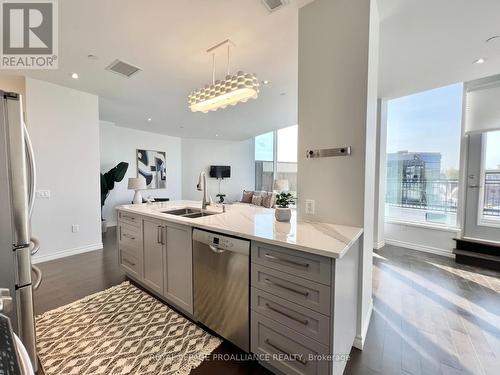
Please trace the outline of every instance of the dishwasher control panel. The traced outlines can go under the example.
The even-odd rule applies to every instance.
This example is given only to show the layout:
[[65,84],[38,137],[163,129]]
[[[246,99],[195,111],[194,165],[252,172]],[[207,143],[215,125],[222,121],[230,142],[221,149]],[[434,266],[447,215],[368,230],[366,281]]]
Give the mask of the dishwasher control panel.
[[204,244],[213,246],[219,249],[232,251],[249,254],[250,241],[243,239],[230,237],[228,236],[201,230],[195,229],[193,232],[193,241],[204,243]]

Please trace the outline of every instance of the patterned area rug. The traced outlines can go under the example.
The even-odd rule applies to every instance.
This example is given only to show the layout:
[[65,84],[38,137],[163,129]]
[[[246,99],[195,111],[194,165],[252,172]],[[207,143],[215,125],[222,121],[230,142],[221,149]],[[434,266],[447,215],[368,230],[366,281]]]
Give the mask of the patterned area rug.
[[180,375],[187,374],[202,362],[204,358],[220,345],[221,340],[209,334],[170,308],[128,282],[124,283],[39,316],[36,321],[38,355],[44,371],[46,375],[57,375],[136,374],[147,375],[173,374]]

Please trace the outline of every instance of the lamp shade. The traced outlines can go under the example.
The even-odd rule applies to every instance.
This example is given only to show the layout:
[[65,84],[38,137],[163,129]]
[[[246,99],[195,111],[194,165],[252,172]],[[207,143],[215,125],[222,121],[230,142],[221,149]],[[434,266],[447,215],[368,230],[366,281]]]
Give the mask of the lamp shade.
[[147,188],[145,179],[141,177],[137,177],[135,178],[129,178],[128,181],[128,189],[133,190],[143,190]]
[[281,180],[274,180],[273,186],[273,190],[279,191],[281,192],[288,191],[289,189],[289,181],[285,179]]

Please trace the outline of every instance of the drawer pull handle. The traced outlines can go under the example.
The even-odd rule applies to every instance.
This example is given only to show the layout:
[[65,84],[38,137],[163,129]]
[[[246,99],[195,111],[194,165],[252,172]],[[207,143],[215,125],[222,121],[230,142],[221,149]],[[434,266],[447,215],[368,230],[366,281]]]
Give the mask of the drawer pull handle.
[[284,354],[298,362],[302,364],[302,365],[306,365],[307,364],[307,360],[302,359],[301,357],[296,354],[290,354],[285,350],[284,350],[270,341],[269,339],[265,339],[265,343],[276,350]]
[[268,253],[266,253],[265,256],[266,258],[281,262],[288,263],[293,265],[298,266],[305,268],[308,268],[310,265],[307,263],[303,263],[290,260],[287,259],[274,256]]
[[306,297],[310,294],[309,293],[308,291],[300,291],[287,286],[279,283],[277,283],[267,278],[265,280],[266,283],[276,285],[276,286],[287,290],[292,292],[303,296]]
[[129,239],[134,240],[137,239],[133,236],[127,235],[129,234],[122,234],[122,236],[126,238],[131,238]]
[[122,263],[126,263],[133,267],[135,266],[135,263],[132,262],[125,258],[122,258]]
[[122,216],[120,217],[127,219],[131,219],[129,220],[135,221],[136,218],[134,217],[122,214]]
[[269,303],[265,303],[265,305],[268,309],[280,314],[286,317],[302,324],[305,326],[307,326],[309,321],[307,319],[303,319],[297,318],[272,306]]

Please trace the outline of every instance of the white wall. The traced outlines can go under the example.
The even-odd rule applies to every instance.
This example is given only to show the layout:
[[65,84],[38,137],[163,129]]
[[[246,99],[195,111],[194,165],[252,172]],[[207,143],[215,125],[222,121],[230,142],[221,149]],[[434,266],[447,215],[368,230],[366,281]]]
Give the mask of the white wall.
[[[298,171],[298,205],[300,217],[311,220],[344,224],[364,227],[362,262],[360,278],[361,289],[358,319],[357,346],[361,346],[369,321],[371,301],[371,293],[375,171],[378,56],[378,19],[375,1],[329,0],[316,0],[299,10],[299,71],[298,116],[299,120]],[[348,157],[305,159],[305,152],[309,149],[339,147],[352,145],[352,155]],[[305,199],[316,200],[316,211],[314,215],[305,215],[304,210]]]
[[377,102],[378,106],[377,127],[377,148],[376,167],[375,200],[374,231],[374,249],[381,249],[385,244],[385,234],[384,223],[385,219],[386,169],[387,131],[387,101],[379,99]]
[[399,223],[389,222],[385,222],[385,243],[391,245],[400,246],[406,248],[428,252],[449,257],[454,257],[452,251],[455,246],[453,239],[459,237],[460,229],[454,230],[450,228],[426,227],[419,226],[415,224],[407,225]]
[[219,187],[217,179],[209,178],[209,165],[231,165],[231,178],[225,179],[221,182],[221,192],[227,195],[225,200],[230,201],[241,200],[242,189],[253,190],[255,186],[254,140],[252,138],[244,141],[230,141],[198,139],[182,139],[182,173],[183,171],[182,195],[183,199],[201,200],[203,194],[195,189],[200,171],[205,171],[207,175],[208,191],[215,202]]
[[[75,253],[97,249],[102,247],[100,224],[99,179],[99,135],[98,102],[97,96],[26,77],[26,121],[33,144],[37,165],[37,190],[51,190],[51,199],[36,199],[32,221],[32,231],[34,236],[40,238],[41,248],[33,261],[40,262]],[[79,232],[72,234],[72,224],[79,224]]]
[[103,217],[108,221],[108,225],[116,225],[116,212],[114,208],[118,205],[131,203],[135,191],[128,190],[127,186],[129,177],[137,177],[136,150],[141,149],[157,150],[166,152],[167,188],[163,189],[146,190],[142,192],[143,197],[151,196],[156,197],[166,197],[172,200],[181,199],[182,189],[181,142],[180,138],[117,126],[110,122],[100,121],[100,144],[101,156],[100,169],[102,173],[106,172],[121,161],[128,162],[129,166],[125,178],[119,183],[115,184],[115,188],[111,191],[106,201],[103,211]]

